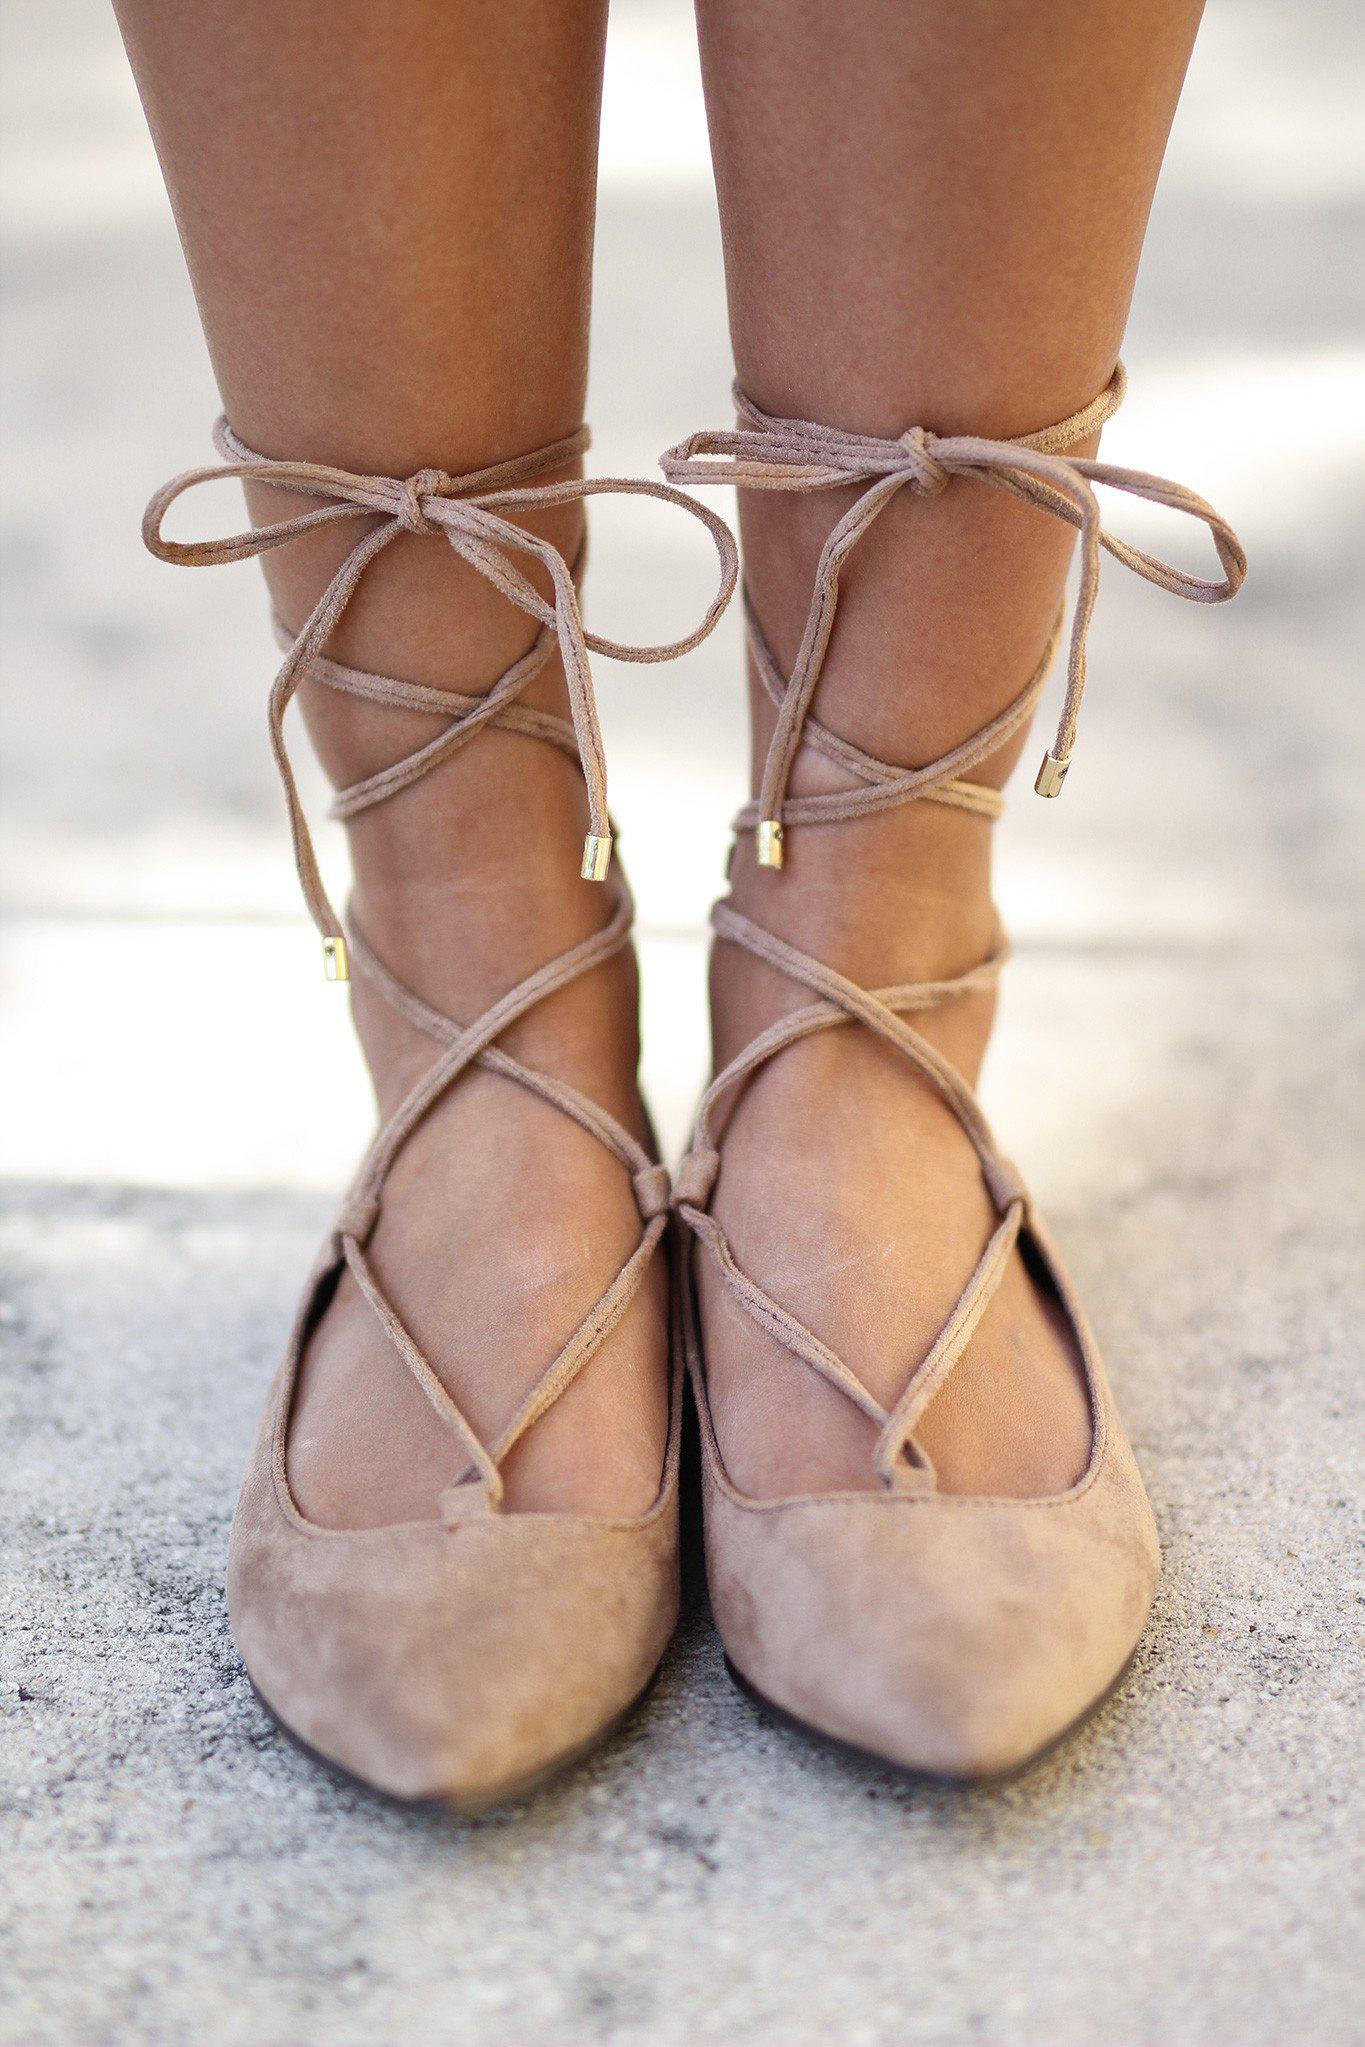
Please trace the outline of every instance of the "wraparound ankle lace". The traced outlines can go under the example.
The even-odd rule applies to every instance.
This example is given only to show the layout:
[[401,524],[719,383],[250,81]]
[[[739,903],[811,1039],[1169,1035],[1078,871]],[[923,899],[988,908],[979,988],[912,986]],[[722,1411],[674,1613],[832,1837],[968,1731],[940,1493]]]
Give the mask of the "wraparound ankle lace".
[[[463,1451],[463,1462],[440,1504],[448,1524],[502,1505],[502,1465],[517,1441],[567,1391],[635,1299],[668,1224],[669,1176],[627,1129],[582,1091],[511,1056],[497,1040],[536,1005],[617,955],[629,942],[633,909],[623,881],[616,909],[602,930],[531,972],[469,1024],[442,1015],[402,984],[359,929],[351,931],[351,949],[322,883],[284,739],[284,714],[304,674],[347,695],[447,719],[444,730],[408,755],[338,793],[333,812],[347,819],[408,789],[488,727],[549,744],[581,760],[591,813],[584,877],[606,880],[612,844],[602,747],[588,664],[589,649],[638,663],[667,660],[699,643],[718,620],[737,580],[737,554],[728,527],[718,517],[667,485],[623,478],[527,482],[575,459],[587,445],[586,431],[507,463],[456,479],[430,469],[405,480],[362,476],[310,463],[275,462],[253,455],[221,421],[215,436],[226,463],[181,475],[156,494],[145,513],[144,536],[152,551],[167,561],[200,566],[253,556],[335,522],[368,515],[375,520],[352,547],[297,637],[281,634],[289,648],[270,695],[270,742],[286,793],[300,881],[336,979],[348,976],[350,958],[378,992],[437,1048],[433,1062],[379,1129],[343,1206],[302,1327],[309,1327],[341,1262],[346,1265],[400,1358]],[[474,1065],[526,1090],[592,1135],[629,1173],[642,1226],[638,1244],[489,1446],[482,1442],[382,1288],[365,1248],[378,1220],[387,1178],[405,1144],[447,1091]],[[479,698],[351,669],[327,657],[324,646],[370,563],[403,532],[440,537],[542,628],[532,647]],[[671,645],[631,646],[585,632],[578,610],[575,570],[552,545],[514,523],[512,515],[605,492],[642,494],[677,505],[702,521],[716,545],[722,568],[719,592],[696,631]],[[201,482],[246,476],[325,500],[318,509],[221,540],[175,543],[162,536],[162,520],[174,499]],[[516,701],[559,646],[573,714],[571,722]],[[553,603],[544,600],[515,564],[518,554],[537,560],[551,576]]]
[[[745,1314],[793,1356],[838,1389],[875,1425],[874,1475],[890,1491],[926,1490],[935,1484],[932,1463],[913,1435],[918,1421],[964,1353],[1025,1230],[1040,1244],[1027,1192],[1016,1170],[1003,1158],[967,1081],[905,1018],[993,985],[1007,952],[1001,935],[983,963],[953,980],[866,990],[722,902],[711,916],[716,935],[786,976],[814,997],[763,1031],[714,1079],[703,1098],[691,1147],[674,1180],[674,1200],[679,1214]],[[1038,781],[1043,794],[1056,795],[1070,754],[1084,683],[1084,639],[1094,601],[1101,547],[1155,584],[1203,602],[1232,597],[1245,576],[1245,555],[1227,523],[1195,494],[1157,478],[1061,453],[1095,431],[1117,408],[1124,386],[1121,367],[1099,400],[1058,426],[1010,443],[913,430],[891,442],[798,421],[770,419],[737,392],[741,430],[697,434],[662,458],[669,479],[692,484],[727,481],[746,489],[807,491],[866,486],[825,543],[794,673],[784,679],[750,608],[749,629],[756,672],[779,712],[758,799],[738,813],[736,831],[758,827],[760,864],[781,867],[783,821],[824,825],[920,799],[949,805],[990,821],[1004,807],[999,791],[962,779],[1020,728],[1041,694],[1061,624],[1033,677],[998,717],[935,762],[911,770],[882,761],[812,717],[811,707],[836,616],[840,568],[852,548],[899,489],[935,495],[956,475],[977,477],[1081,528],[1082,575],[1061,724]],[[952,1111],[976,1154],[998,1221],[946,1323],[890,1408],[876,1400],[844,1360],[743,1270],[708,1206],[721,1169],[719,1115],[767,1062],[814,1033],[858,1023],[903,1057]],[[1195,515],[1209,525],[1225,574],[1218,584],[1191,576],[1103,532],[1092,485],[1100,481]],[[850,787],[817,795],[787,796],[787,778],[803,741],[849,777]],[[701,1364],[693,1326],[689,1339],[695,1369]]]
[[[711,632],[732,595],[739,569],[735,545],[725,521],[680,491],[648,480],[592,477],[537,484],[532,480],[579,458],[588,445],[587,428],[539,450],[458,478],[430,468],[403,479],[363,475],[316,463],[273,460],[252,452],[220,418],[214,440],[225,461],[176,476],[152,497],[143,519],[143,538],[153,554],[176,565],[207,566],[261,555],[310,531],[367,515],[376,520],[349,551],[286,654],[269,697],[270,743],[284,789],[301,888],[337,977],[346,976],[346,950],[342,925],[323,885],[284,737],[284,715],[303,677],[321,655],[366,570],[384,549],[404,534],[444,538],[456,553],[543,628],[543,641],[502,677],[485,700],[446,698],[454,720],[429,761],[420,753],[341,795],[346,816],[405,785],[494,717],[525,687],[557,639],[566,676],[576,744],[587,788],[590,821],[582,869],[585,879],[604,880],[609,869],[612,837],[607,804],[606,765],[589,664],[589,650],[635,664],[668,661],[692,649]],[[696,630],[676,642],[639,647],[588,633],[581,622],[573,566],[551,543],[517,525],[514,514],[580,501],[598,494],[639,494],[676,505],[706,526],[721,562],[720,589]],[[317,509],[217,540],[173,542],[161,532],[165,515],[176,499],[201,483],[235,477],[253,479],[325,501]],[[539,562],[551,578],[553,602],[546,602],[517,565],[517,555]]]
[[[377,1133],[336,1224],[335,1244],[394,1346],[437,1413],[467,1451],[473,1469],[443,1494],[442,1511],[450,1525],[474,1511],[499,1508],[503,1497],[502,1465],[514,1445],[566,1390],[615,1327],[637,1293],[667,1225],[669,1175],[609,1113],[577,1089],[514,1058],[495,1042],[509,1027],[547,997],[618,954],[629,942],[632,914],[628,895],[604,929],[530,974],[470,1024],[462,1025],[417,998],[384,964],[358,929],[352,933],[357,968],[397,1010],[440,1048],[434,1062]],[[467,1069],[476,1065],[526,1089],[593,1135],[629,1171],[642,1224],[640,1241],[614,1279],[583,1316],[549,1366],[489,1447],[485,1447],[385,1294],[364,1250],[379,1216],[386,1179],[404,1145],[436,1103]]]
[[[874,807],[866,790],[798,809],[786,789],[817,689],[836,616],[841,566],[870,526],[900,490],[934,497],[955,477],[973,477],[1066,521],[1081,531],[1081,579],[1070,639],[1066,691],[1057,732],[1034,785],[1042,795],[1057,795],[1070,762],[1085,685],[1085,640],[1097,596],[1101,549],[1157,586],[1199,602],[1222,602],[1235,594],[1245,576],[1246,558],[1233,530],[1201,497],[1179,485],[1142,472],[1064,453],[1098,430],[1118,409],[1127,385],[1121,364],[1103,393],[1087,407],[1052,428],[1013,440],[938,435],[917,426],[890,440],[765,414],[735,387],[740,429],[702,431],[665,453],[660,464],[671,483],[698,485],[725,483],[744,489],[809,492],[855,487],[861,494],[833,527],[820,556],[813,600],[792,675],[778,698],[778,719],[763,770],[757,808],[760,864],[780,866],[786,820],[828,821]],[[1193,516],[1208,525],[1224,574],[1219,582],[1196,577],[1106,532],[1093,485],[1101,483]],[[874,763],[878,775],[894,772]]]

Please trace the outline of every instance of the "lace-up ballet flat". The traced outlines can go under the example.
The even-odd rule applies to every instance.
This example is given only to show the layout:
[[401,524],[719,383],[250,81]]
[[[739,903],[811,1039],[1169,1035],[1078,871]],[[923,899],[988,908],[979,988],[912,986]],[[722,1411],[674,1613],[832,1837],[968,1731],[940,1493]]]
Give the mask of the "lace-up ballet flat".
[[[694,1243],[684,1295],[687,1354],[701,1419],[707,1564],[712,1603],[731,1667],[745,1687],[806,1728],[918,1773],[975,1781],[1020,1769],[1085,1716],[1113,1685],[1133,1654],[1148,1612],[1160,1561],[1153,1518],[1086,1320],[1020,1175],[1001,1155],[971,1088],[911,1019],[993,985],[1005,955],[1001,939],[971,970],[938,982],[867,989],[723,901],[712,914],[716,938],[797,987],[805,998],[723,1066],[704,1096],[691,1149],[675,1179],[675,1206]],[[935,762],[909,770],[885,762],[810,715],[835,617],[841,565],[880,512],[902,489],[931,498],[960,477],[974,478],[1080,528],[1081,576],[1061,722],[1035,786],[1055,797],[1068,770],[1084,684],[1084,638],[1095,600],[1101,548],[1163,589],[1209,603],[1232,596],[1246,565],[1237,537],[1208,505],[1176,484],[1067,453],[1103,425],[1123,395],[1121,368],[1099,400],[1054,428],[1011,442],[912,430],[891,441],[766,415],[738,393],[739,430],[698,434],[663,458],[671,482],[813,492],[854,488],[859,494],[828,536],[795,669],[785,678],[750,615],[755,669],[778,714],[757,797],[737,818],[736,830],[756,833],[758,866],[780,870],[790,836],[914,802],[950,806],[983,829],[1002,811],[1002,796],[970,774],[1024,727],[1044,684],[1047,661],[1000,716]],[[876,1398],[836,1349],[743,1268],[710,1206],[723,1168],[726,1117],[768,1063],[820,1032],[867,1031],[904,1063],[905,1081],[933,1089],[975,1154],[995,1221],[951,1315],[889,1403]],[[981,1497],[942,1488],[916,1429],[962,1359],[1012,1263],[1020,1256],[1071,1342],[1089,1411],[1089,1457],[1074,1484],[1045,1497]],[[722,1301],[865,1416],[870,1454],[863,1488],[758,1498],[736,1485],[723,1457],[695,1282],[698,1260],[710,1261]],[[1104,532],[1093,488],[1099,482],[1190,514],[1208,524],[1224,573],[1216,583],[1190,576]],[[811,747],[842,787],[789,796],[788,777],[800,746]],[[843,1094],[827,1110],[845,1120],[860,1112]],[[764,1428],[784,1429],[766,1402]]]
[[[535,482],[582,453],[586,433],[469,477],[427,470],[404,481],[255,456],[221,422],[216,439],[226,464],[175,478],[150,503],[146,542],[163,559],[198,566],[253,556],[331,523],[366,517],[366,526],[288,651],[270,696],[270,738],[286,796],[302,890],[322,939],[328,977],[358,975],[431,1046],[431,1063],[380,1127],[311,1275],[248,1465],[230,1541],[227,1599],[236,1640],[254,1687],[289,1732],[327,1761],[400,1800],[438,1799],[468,1813],[527,1789],[582,1755],[614,1727],[649,1684],[677,1615],[678,1364],[675,1359],[671,1422],[654,1504],[633,1519],[509,1509],[502,1470],[509,1455],[590,1365],[665,1250],[670,1188],[665,1170],[620,1122],[581,1090],[513,1055],[501,1041],[518,1019],[628,947],[632,904],[613,862],[602,747],[587,664],[590,647],[630,660],[663,660],[697,643],[720,615],[737,576],[732,539],[722,521],[665,485],[608,480]],[[384,963],[378,934],[343,928],[322,883],[283,737],[284,714],[304,674],[335,691],[445,719],[440,736],[339,794],[334,808],[345,819],[403,794],[487,727],[544,743],[582,761],[591,818],[582,871],[590,882],[617,875],[614,912],[594,935],[540,965],[472,1021],[456,1021],[417,997]],[[491,1442],[482,1441],[390,1298],[367,1252],[394,1164],[433,1108],[474,1069],[533,1096],[587,1133],[617,1161],[639,1205],[639,1239],[601,1297],[566,1307],[561,1348]],[[450,1476],[429,1521],[348,1530],[315,1525],[298,1508],[289,1478],[290,1421],[304,1352],[347,1271],[370,1306],[399,1371],[410,1374],[450,1437]],[[326,656],[325,644],[370,563],[403,534],[440,538],[540,626],[534,646],[479,698],[346,669]],[[679,505],[703,521],[721,554],[721,590],[698,631],[676,646],[627,648],[583,632],[572,566],[516,516],[604,491],[637,492]],[[161,534],[166,510],[187,488],[218,476],[250,477],[320,501],[313,510],[221,541],[174,543]],[[524,706],[518,699],[558,647],[567,681],[573,722]],[[548,574],[554,596],[547,603],[516,565],[528,556]]]

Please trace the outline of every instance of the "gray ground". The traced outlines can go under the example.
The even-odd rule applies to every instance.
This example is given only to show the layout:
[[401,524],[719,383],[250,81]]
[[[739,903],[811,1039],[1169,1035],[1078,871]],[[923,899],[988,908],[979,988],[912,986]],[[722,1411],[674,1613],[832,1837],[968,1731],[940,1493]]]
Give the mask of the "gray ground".
[[[1106,576],[1082,746],[1062,803],[1017,802],[1005,835],[1001,896],[1020,945],[989,1089],[999,1122],[1032,1172],[1093,1308],[1152,1488],[1167,1559],[1153,1627],[1121,1696],[1070,1748],[1010,1789],[965,1797],[911,1789],[763,1726],[725,1681],[699,1589],[654,1699],[605,1756],[526,1808],[470,1826],[401,1814],[322,1775],[276,1736],[238,1670],[222,1611],[221,1558],[239,1465],[293,1294],[365,1114],[353,1057],[294,906],[260,726],[270,656],[251,573],[175,576],[139,555],[136,514],[153,483],[201,455],[213,402],[176,250],[111,27],[98,0],[14,0],[9,47],[3,1019],[3,1558],[0,1562],[3,2041],[34,2045],[452,2043],[1169,2043],[1335,2047],[1365,2037],[1359,2014],[1359,951],[1361,735],[1353,520],[1365,430],[1357,306],[1363,176],[1349,54],[1353,7],[1214,3],[1159,201],[1128,354],[1136,388],[1111,449],[1203,489],[1244,531],[1254,574],[1238,607],[1209,615]],[[601,467],[646,469],[665,442],[723,412],[726,379],[716,246],[681,6],[620,4],[607,129],[594,404]],[[643,905],[652,1091],[675,1144],[701,1067],[700,928],[741,763],[733,630],[677,672],[603,676],[616,793]],[[706,571],[665,519],[604,519],[591,592],[597,618],[643,633],[685,613]],[[1118,506],[1116,524],[1192,559],[1195,543]],[[263,1053],[282,1030],[300,1051],[270,1080]]]

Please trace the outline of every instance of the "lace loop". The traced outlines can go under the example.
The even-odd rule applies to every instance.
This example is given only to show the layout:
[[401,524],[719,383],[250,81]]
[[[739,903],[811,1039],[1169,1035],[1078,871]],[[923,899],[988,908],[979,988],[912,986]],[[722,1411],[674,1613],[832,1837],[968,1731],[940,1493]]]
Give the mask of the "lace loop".
[[[535,480],[581,456],[589,441],[586,429],[524,456],[455,478],[433,467],[403,479],[358,474],[326,465],[269,459],[250,450],[221,418],[214,433],[223,464],[194,469],[173,479],[153,496],[143,517],[143,539],[151,552],[166,562],[203,567],[259,555],[334,523],[372,514],[378,521],[354,543],[286,653],[269,699],[270,740],[287,804],[300,885],[314,922],[324,939],[340,939],[343,927],[323,884],[284,737],[284,715],[303,677],[320,658],[366,569],[400,535],[444,536],[455,552],[525,614],[554,634],[562,658],[576,742],[587,789],[590,841],[598,848],[590,874],[602,879],[608,869],[611,840],[605,754],[590,669],[590,651],[631,663],[663,662],[691,650],[709,634],[726,608],[739,576],[734,538],[719,515],[668,484],[629,478],[574,478],[548,483]],[[574,569],[555,546],[518,523],[515,515],[603,495],[642,495],[676,506],[701,523],[713,541],[721,568],[718,589],[697,628],[675,642],[636,645],[589,633],[582,624]],[[203,483],[235,477],[255,480],[322,501],[316,508],[219,539],[184,542],[169,540],[161,528],[174,501]],[[553,597],[544,600],[518,562],[533,561],[548,575]]]
[[[787,786],[821,674],[836,615],[842,564],[870,526],[902,488],[934,496],[954,477],[974,478],[1068,522],[1080,531],[1081,585],[1072,621],[1065,694],[1055,737],[1037,785],[1041,794],[1056,795],[1071,757],[1085,687],[1087,635],[1096,600],[1102,550],[1156,586],[1193,601],[1212,603],[1232,598],[1245,578],[1246,556],[1236,535],[1221,515],[1191,490],[1163,478],[1063,452],[1094,433],[1118,408],[1127,386],[1121,363],[1103,393],[1083,410],[1039,433],[1010,440],[938,434],[917,426],[890,440],[766,414],[735,387],[738,429],[697,433],[664,455],[660,466],[671,483],[695,485],[729,482],[738,488],[809,492],[854,486],[860,494],[832,528],[820,558],[811,608],[763,770],[758,800],[759,829],[768,833],[769,865],[781,862],[781,828],[788,813]],[[1197,576],[1111,535],[1105,529],[1094,485],[1104,485],[1195,518],[1208,527],[1223,572],[1217,580]]]

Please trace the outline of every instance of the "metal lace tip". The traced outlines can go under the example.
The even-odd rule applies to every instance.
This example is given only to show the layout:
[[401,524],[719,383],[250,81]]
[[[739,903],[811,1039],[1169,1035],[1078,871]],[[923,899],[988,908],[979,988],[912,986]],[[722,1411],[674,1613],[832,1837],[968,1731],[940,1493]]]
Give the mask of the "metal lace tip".
[[775,819],[764,819],[757,825],[757,861],[760,866],[779,870],[784,865],[784,835],[782,821]]
[[1068,771],[1070,763],[1070,755],[1059,757],[1049,752],[1045,755],[1034,784],[1036,793],[1045,798],[1054,798],[1059,794]]
[[348,982],[350,977],[348,948],[345,938],[340,936],[328,936],[323,939],[322,946],[325,979],[330,982]]
[[605,881],[609,872],[612,854],[613,840],[610,834],[598,835],[590,834],[585,838],[581,871],[581,877],[586,880],[597,882]]

